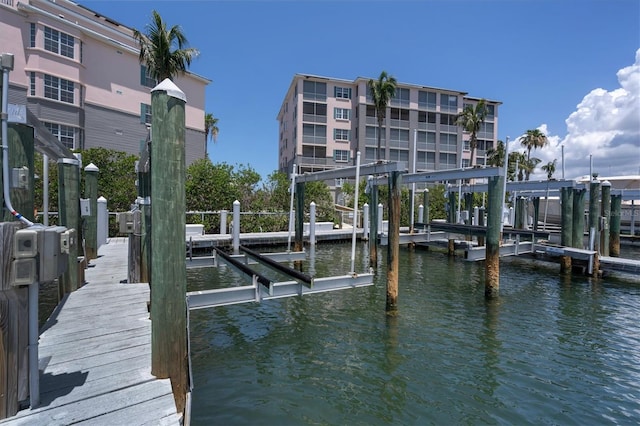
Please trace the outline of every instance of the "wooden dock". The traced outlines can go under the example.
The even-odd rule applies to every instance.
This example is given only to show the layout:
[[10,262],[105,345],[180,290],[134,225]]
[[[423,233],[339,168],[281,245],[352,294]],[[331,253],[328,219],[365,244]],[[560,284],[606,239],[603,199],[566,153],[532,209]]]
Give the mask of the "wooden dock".
[[16,417],[0,421],[0,425],[57,425],[80,424],[103,425],[180,425],[181,416],[177,414],[170,381],[157,379],[151,375],[151,323],[147,309],[150,287],[146,284],[120,284],[127,277],[127,238],[113,238],[98,251],[100,257],[92,261],[86,272],[86,285],[65,297],[44,326],[40,338],[39,350],[41,403],[39,407],[20,411]]

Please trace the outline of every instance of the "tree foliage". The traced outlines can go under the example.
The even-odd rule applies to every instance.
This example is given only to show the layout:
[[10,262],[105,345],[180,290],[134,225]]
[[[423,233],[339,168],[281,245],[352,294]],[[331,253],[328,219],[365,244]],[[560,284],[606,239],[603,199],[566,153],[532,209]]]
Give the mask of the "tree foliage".
[[393,76],[388,75],[386,71],[382,71],[377,81],[370,79],[368,83],[368,88],[375,107],[378,126],[377,142],[376,161],[385,157],[381,153],[381,146],[382,128],[386,113],[386,109],[391,99],[395,94],[397,82]]
[[477,134],[485,120],[487,114],[486,101],[483,98],[474,105],[470,104],[465,106],[463,110],[456,118],[456,124],[461,127],[465,131],[470,133],[470,165],[473,166],[474,158],[474,154],[477,147]]

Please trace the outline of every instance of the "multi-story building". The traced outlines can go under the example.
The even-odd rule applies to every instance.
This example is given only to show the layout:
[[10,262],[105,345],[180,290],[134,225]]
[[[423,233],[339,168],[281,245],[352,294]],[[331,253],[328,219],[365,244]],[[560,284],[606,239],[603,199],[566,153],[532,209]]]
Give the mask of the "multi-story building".
[[[368,87],[369,78],[357,78],[353,81],[309,75],[296,74],[286,94],[277,118],[279,122],[279,171],[291,172],[293,163],[299,166],[300,172],[321,171],[355,164],[356,152],[361,151],[361,164],[373,162],[379,159],[395,161],[406,161],[411,171],[415,155],[416,171],[436,171],[470,166],[469,134],[455,124],[456,117],[467,104],[476,104],[480,99],[467,96],[465,92],[410,84],[398,83],[395,94],[387,108],[381,140],[381,155],[376,155],[378,144],[378,123],[374,106]],[[497,145],[498,107],[502,102],[486,100],[488,114],[477,136],[478,142],[473,165],[485,165],[487,150]]]
[[[68,0],[0,0],[0,51],[14,55],[14,67],[9,80],[9,103],[26,106],[63,144],[73,149],[84,149],[101,146],[138,155],[141,144],[147,137],[147,127],[152,117],[150,89],[158,83],[149,77],[145,67],[139,63],[139,49],[133,37],[133,30],[111,19]],[[204,156],[204,120],[205,88],[210,80],[188,72],[175,78],[175,83],[186,95],[186,164]]]

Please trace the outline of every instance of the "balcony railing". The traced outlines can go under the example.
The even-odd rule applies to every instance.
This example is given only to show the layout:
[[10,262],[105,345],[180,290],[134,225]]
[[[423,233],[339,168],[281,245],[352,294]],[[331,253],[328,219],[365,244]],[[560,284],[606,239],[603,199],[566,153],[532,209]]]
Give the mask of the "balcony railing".
[[409,121],[407,120],[390,119],[390,125],[391,127],[402,128],[409,128]]
[[418,122],[418,128],[419,130],[423,130],[436,131],[436,124],[434,123]]
[[13,0],[0,0],[0,4],[4,4],[9,6],[13,6]]
[[305,122],[322,123],[326,123],[327,121],[327,116],[316,115],[310,114],[303,114],[303,121]]
[[327,141],[327,140],[326,136],[315,136],[303,135],[303,143],[307,144],[326,145]]

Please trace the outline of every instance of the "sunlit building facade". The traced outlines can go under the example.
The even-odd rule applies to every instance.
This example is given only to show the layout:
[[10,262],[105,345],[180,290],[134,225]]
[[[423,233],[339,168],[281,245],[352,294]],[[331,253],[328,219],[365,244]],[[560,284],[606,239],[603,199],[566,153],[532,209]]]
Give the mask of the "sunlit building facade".
[[[158,83],[149,77],[144,66],[139,63],[139,51],[133,37],[133,30],[107,17],[68,0],[0,0],[0,51],[14,55],[14,67],[9,80],[9,103],[26,106],[66,146],[73,149],[101,147],[138,154],[152,117],[150,89]],[[186,95],[186,164],[204,156],[205,148],[204,121],[205,89],[210,80],[191,73],[176,77],[175,83]]]
[[[290,173],[294,162],[302,173],[355,165],[356,152],[360,151],[362,164],[376,161],[378,123],[374,106],[368,88],[368,78],[358,78],[353,81],[309,75],[296,74],[287,91],[277,117],[279,124],[279,170]],[[475,104],[481,99],[467,96],[466,92],[444,89],[412,84],[398,83],[395,95],[389,103],[383,123],[380,160],[405,161],[411,171],[415,159],[416,171],[436,171],[470,166],[469,134],[455,124],[456,117],[467,104]],[[474,155],[474,165],[485,165],[488,150],[497,145],[499,101],[486,100],[488,112],[486,119],[477,135],[478,145]]]

